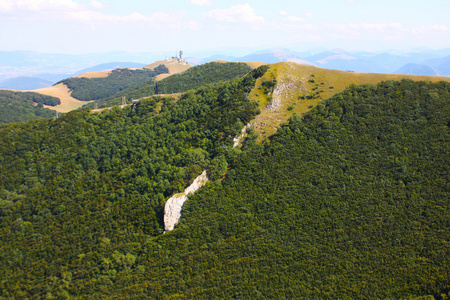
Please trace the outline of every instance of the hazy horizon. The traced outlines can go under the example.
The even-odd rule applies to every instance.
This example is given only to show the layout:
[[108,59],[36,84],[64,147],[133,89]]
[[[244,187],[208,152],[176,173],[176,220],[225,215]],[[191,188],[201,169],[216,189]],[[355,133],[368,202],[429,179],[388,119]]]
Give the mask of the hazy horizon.
[[316,48],[332,49],[341,48],[347,51],[366,51],[377,52],[389,49],[401,51],[418,48],[441,49],[450,48],[450,20],[448,16],[450,2],[442,0],[416,1],[394,1],[332,0],[324,2],[279,0],[275,2],[250,0],[244,1],[183,0],[165,2],[80,0],[0,0],[0,38],[3,42],[0,51],[16,51],[21,50],[48,53],[81,54],[123,51],[131,53],[163,53],[181,49],[188,53],[224,52],[231,49],[238,55],[265,49],[286,48],[295,51],[303,51]]

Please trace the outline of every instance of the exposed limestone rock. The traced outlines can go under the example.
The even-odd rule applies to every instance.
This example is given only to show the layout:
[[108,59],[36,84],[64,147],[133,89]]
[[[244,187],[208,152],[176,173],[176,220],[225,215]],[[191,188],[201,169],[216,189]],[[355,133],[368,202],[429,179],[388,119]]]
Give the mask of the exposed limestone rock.
[[244,126],[241,132],[241,134],[233,139],[234,143],[234,146],[232,147],[237,147],[242,141],[245,137],[247,133],[247,129],[251,127],[251,126],[252,125],[248,124]]
[[182,207],[184,203],[187,199],[189,194],[194,193],[200,188],[204,186],[208,180],[206,169],[201,175],[197,177],[191,185],[185,189],[183,193],[176,194],[167,200],[164,210],[164,223],[165,231],[169,231],[173,230],[175,226],[180,220]]
[[269,103],[267,107],[269,108],[269,110],[273,112],[278,110],[278,109],[282,107],[281,102],[286,96],[285,94],[290,91],[296,88],[296,86],[295,82],[291,81],[291,82],[286,80],[285,82],[283,79],[283,82],[277,84],[272,96],[273,97],[271,103]]

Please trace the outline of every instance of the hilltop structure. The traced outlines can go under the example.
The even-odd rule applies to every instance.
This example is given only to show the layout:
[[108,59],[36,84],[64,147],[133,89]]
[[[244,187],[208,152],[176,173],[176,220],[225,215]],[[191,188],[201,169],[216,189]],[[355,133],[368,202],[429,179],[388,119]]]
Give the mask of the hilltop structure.
[[183,51],[179,51],[179,56],[174,56],[170,58],[169,58],[167,54],[166,55],[166,61],[174,61],[179,63],[183,65],[187,65],[188,63],[184,60],[183,55]]

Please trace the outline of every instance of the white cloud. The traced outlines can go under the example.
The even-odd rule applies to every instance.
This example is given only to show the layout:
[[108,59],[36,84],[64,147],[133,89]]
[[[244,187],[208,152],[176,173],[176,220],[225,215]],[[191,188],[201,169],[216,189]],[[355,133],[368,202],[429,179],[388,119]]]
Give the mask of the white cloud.
[[429,28],[427,29],[431,30],[444,32],[448,32],[450,31],[450,27],[445,25],[431,25],[427,27]]
[[76,9],[81,7],[81,5],[71,0],[0,0],[0,11],[6,12],[21,11],[64,11]]
[[185,29],[194,30],[198,30],[202,27],[198,23],[184,19],[184,13],[175,11],[169,12],[156,12],[150,15],[145,15],[135,12],[128,15],[106,14],[101,10],[107,6],[98,0],[91,0],[85,5],[80,4],[72,0],[0,0],[0,13],[4,13],[2,17],[10,18],[17,21],[18,19],[26,21],[32,20],[37,21],[57,20],[63,22],[79,23],[90,28],[96,28],[100,26],[105,26],[109,24],[128,24],[143,28],[180,30]]
[[237,23],[264,23],[264,18],[257,15],[253,8],[248,4],[240,4],[227,9],[216,9],[212,10],[205,14],[208,17],[222,22]]
[[283,16],[285,16],[289,14],[285,11],[279,11],[279,14]]
[[209,0],[192,0],[189,2],[193,5],[200,6],[208,6],[212,5],[212,2]]
[[14,6],[14,2],[11,0],[0,0],[0,12],[8,12],[12,11]]
[[106,7],[106,5],[96,0],[91,0],[91,5],[92,7],[97,9],[101,9]]
[[286,21],[295,23],[298,22],[303,22],[304,20],[303,18],[295,16],[289,16],[285,18]]
[[201,29],[201,25],[196,22],[192,21],[189,21],[187,25],[190,30],[199,30]]
[[309,18],[310,18],[314,15],[313,14],[312,12],[309,12],[305,13],[305,16]]
[[174,13],[170,14],[163,12],[157,12],[149,16],[148,16],[135,12],[125,16],[111,15],[104,14],[100,12],[88,10],[81,10],[68,13],[65,18],[85,24],[91,27],[94,27],[98,25],[113,24],[133,24],[141,26],[146,26],[149,28],[166,28],[179,29],[187,27],[188,28],[195,28],[194,24],[188,22],[187,26],[184,22],[180,13]]

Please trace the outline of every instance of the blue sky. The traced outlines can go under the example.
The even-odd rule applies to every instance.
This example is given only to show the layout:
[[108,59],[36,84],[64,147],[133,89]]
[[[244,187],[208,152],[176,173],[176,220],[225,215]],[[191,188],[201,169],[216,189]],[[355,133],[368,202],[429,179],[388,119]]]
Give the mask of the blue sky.
[[160,1],[114,0],[0,0],[0,51],[29,50],[51,53],[84,53],[117,51],[162,53],[183,49],[186,54],[212,51],[223,52],[229,49],[246,54],[250,51],[272,48],[287,48],[300,51],[312,48],[342,48],[348,50],[362,50],[375,51],[389,49],[405,50],[415,48],[441,49],[450,47],[450,0],[376,0],[307,0],[258,0],[223,1],[213,0],[164,0]]

